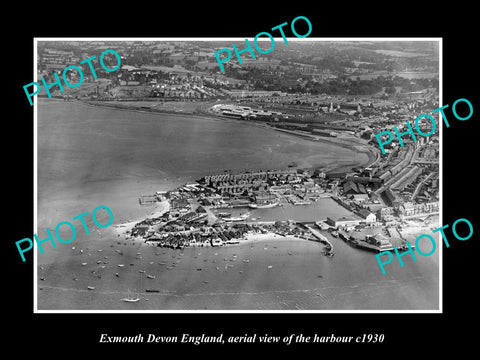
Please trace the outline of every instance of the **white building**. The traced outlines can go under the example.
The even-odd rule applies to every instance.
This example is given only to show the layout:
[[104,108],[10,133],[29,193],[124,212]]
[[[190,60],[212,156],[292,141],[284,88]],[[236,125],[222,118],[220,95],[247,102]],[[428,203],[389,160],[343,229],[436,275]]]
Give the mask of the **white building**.
[[375,214],[371,212],[366,209],[361,209],[358,213],[364,220],[364,222],[369,223],[373,223],[377,221],[376,216]]

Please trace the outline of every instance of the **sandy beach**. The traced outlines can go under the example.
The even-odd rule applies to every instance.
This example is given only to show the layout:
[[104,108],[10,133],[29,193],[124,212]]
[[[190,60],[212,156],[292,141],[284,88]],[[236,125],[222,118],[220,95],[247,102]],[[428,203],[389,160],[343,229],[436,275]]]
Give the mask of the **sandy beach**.
[[169,210],[170,206],[168,201],[157,202],[154,206],[154,210],[143,217],[139,217],[133,220],[131,220],[114,225],[112,228],[114,232],[114,235],[119,236],[125,236],[127,232],[131,231],[132,228],[139,222],[149,218],[156,218],[161,216]]

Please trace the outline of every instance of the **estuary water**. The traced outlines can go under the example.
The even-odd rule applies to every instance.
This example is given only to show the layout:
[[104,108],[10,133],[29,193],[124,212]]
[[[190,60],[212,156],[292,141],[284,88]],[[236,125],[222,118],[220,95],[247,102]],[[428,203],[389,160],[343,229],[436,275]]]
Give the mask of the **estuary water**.
[[[70,244],[59,243],[55,250],[45,246],[45,254],[38,253],[38,308],[56,310],[432,310],[439,309],[438,252],[428,258],[419,257],[415,263],[408,255],[404,257],[405,266],[401,268],[396,260],[386,266],[387,274],[382,275],[373,253],[355,249],[337,238],[330,238],[335,247],[335,258],[326,258],[320,253],[324,245],[314,242],[278,238],[222,248],[189,248],[182,250],[163,249],[131,242],[117,237],[112,229],[98,229],[87,215],[86,222],[91,234],[83,233],[78,219],[77,238]],[[138,204],[139,195],[170,189],[208,174],[234,171],[287,168],[292,161],[302,166],[323,166],[367,162],[367,156],[342,147],[309,140],[257,126],[229,120],[135,112],[46,99],[38,104],[38,232],[40,240],[45,237],[45,227],[53,229],[57,224],[101,205],[109,206],[114,215],[113,226],[132,219],[140,219],[155,209]],[[329,199],[323,199],[314,205],[257,210],[255,214],[265,218],[309,220],[312,210],[321,218],[346,211]],[[121,302],[129,290],[139,292],[142,300],[135,304]],[[147,288],[159,289],[158,293],[144,293]],[[156,278],[145,278],[148,273]]]

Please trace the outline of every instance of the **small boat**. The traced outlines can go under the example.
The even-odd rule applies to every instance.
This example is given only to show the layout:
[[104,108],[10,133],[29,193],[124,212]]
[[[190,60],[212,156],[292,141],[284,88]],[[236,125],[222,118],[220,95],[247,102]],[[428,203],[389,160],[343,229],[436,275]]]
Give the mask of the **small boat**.
[[270,269],[274,266],[268,265],[270,266],[267,266],[268,269]]
[[243,261],[244,263],[248,263],[251,261],[248,259],[244,259]]
[[90,290],[95,290],[95,287],[91,286],[87,286],[87,289]]
[[124,264],[119,264],[116,266],[120,267],[124,267]]
[[155,276],[153,275],[147,275],[147,278],[151,279],[155,279]]
[[147,289],[144,291],[148,292],[153,293],[157,293],[161,292],[157,289]]
[[115,276],[119,277],[119,274],[117,273],[115,273]]
[[265,209],[272,208],[278,206],[278,204],[276,201],[275,203],[263,204],[264,205],[254,204],[249,204],[249,207],[255,209]]
[[120,299],[125,302],[130,302],[134,303],[139,301],[140,299],[137,294],[135,297],[134,297],[130,295],[130,291],[129,290],[127,297],[125,298]]
[[85,266],[88,264],[85,262],[80,265]]
[[147,271],[143,270],[139,270],[139,273],[145,273]]

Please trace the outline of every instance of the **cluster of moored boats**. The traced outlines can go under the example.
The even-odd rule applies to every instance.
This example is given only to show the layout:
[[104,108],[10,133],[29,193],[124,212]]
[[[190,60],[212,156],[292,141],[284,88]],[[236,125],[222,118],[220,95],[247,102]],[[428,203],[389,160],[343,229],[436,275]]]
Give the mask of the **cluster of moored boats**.
[[[182,249],[185,247],[195,245],[195,243],[192,244],[193,239],[188,236],[178,236],[178,232],[177,234],[172,234],[157,242],[158,246],[170,247],[176,249],[178,248]],[[127,296],[120,299],[122,302],[135,303],[141,300],[138,293],[132,294],[129,289]],[[96,263],[101,267],[92,271],[99,279],[102,275],[96,272],[101,268],[106,268],[104,264],[108,264],[109,256],[104,256],[102,260],[97,260]],[[330,257],[334,257],[334,251],[332,245],[327,242],[322,251],[323,255]],[[138,270],[141,279],[144,273],[147,279],[154,279],[157,277],[151,274],[147,274],[145,270]],[[148,288],[144,290],[147,293],[159,293],[160,291],[154,288]],[[89,256],[92,254],[95,249],[85,248]],[[233,259],[224,258],[225,261],[233,261],[237,260],[235,254],[233,254]],[[86,286],[88,290],[96,290],[95,286],[90,285]],[[123,252],[118,249],[113,250],[119,255],[123,255]],[[137,255],[136,259],[142,259],[141,253],[137,251],[136,255]],[[116,266],[123,269],[126,265],[121,263]],[[225,269],[233,267],[233,264],[227,263]],[[166,269],[170,270],[175,266],[175,262],[171,266],[167,266]],[[243,263],[249,263],[251,259],[243,259]],[[166,261],[162,260],[158,265],[166,265]],[[119,271],[114,273],[115,277],[120,277]],[[266,269],[272,269],[273,265],[268,265]],[[81,265],[86,266],[88,262],[82,262]],[[81,249],[78,251],[82,254],[85,252]],[[294,254],[288,251],[288,255],[292,255]],[[216,266],[216,270],[220,270],[220,267]],[[97,252],[101,252],[102,250],[98,248]],[[176,264],[178,263],[180,258],[177,258]],[[210,247],[212,244],[211,240],[209,240]],[[39,279],[44,281],[44,276]],[[202,242],[196,242],[197,246]],[[134,266],[134,263],[130,263],[130,266]],[[239,273],[243,273],[243,270],[239,270]],[[125,241],[123,245],[128,245]],[[161,255],[158,251],[156,255]],[[333,234],[334,236],[338,236],[338,234]],[[117,243],[122,244],[119,240]],[[114,247],[113,243],[110,247]],[[265,246],[265,250],[269,247]],[[71,250],[75,250],[74,246]],[[213,254],[218,256],[218,253]],[[154,263],[152,260],[150,264]],[[196,270],[202,270],[200,268]],[[75,278],[74,280],[79,280]],[[208,281],[203,282],[208,283]]]
[[334,255],[334,251],[332,247],[328,244],[326,245],[325,245],[322,252],[324,253],[322,254],[328,257],[333,257]]

